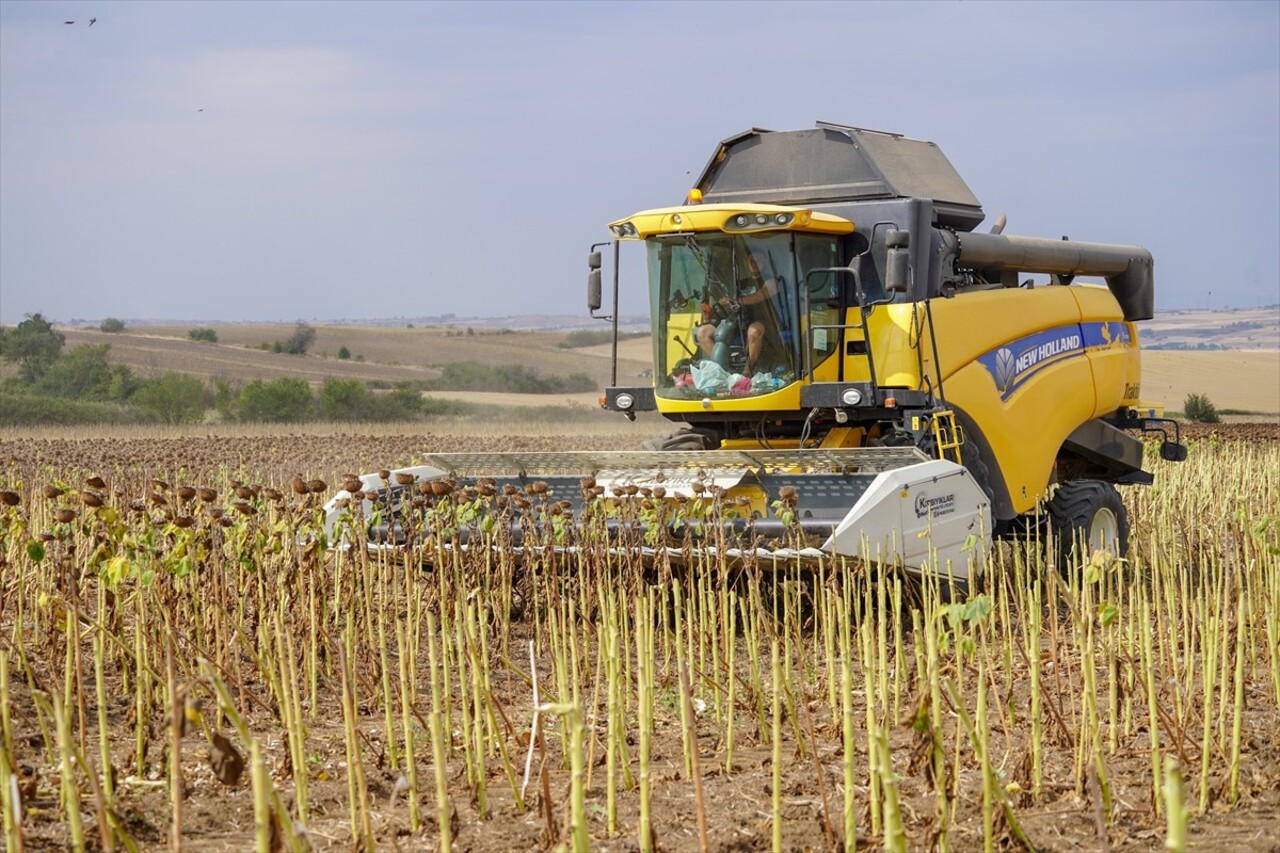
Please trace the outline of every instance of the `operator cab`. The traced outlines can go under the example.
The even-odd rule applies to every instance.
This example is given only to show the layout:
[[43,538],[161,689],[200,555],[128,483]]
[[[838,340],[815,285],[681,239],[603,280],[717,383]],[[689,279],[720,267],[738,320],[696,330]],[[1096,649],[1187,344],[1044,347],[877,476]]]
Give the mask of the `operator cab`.
[[749,397],[772,392],[792,383],[834,352],[838,335],[830,327],[838,324],[841,277],[826,271],[840,264],[840,245],[836,235],[782,231],[747,234],[703,232],[656,235],[645,240],[654,334],[655,392],[666,399],[700,399],[708,397]]

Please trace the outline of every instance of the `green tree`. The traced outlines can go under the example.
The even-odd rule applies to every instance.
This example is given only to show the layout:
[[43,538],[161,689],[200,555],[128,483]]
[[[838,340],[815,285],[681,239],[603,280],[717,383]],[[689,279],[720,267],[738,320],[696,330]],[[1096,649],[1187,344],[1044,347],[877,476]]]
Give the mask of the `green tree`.
[[290,338],[283,343],[282,350],[290,354],[301,355],[306,353],[314,341],[316,334],[316,330],[308,324],[302,321],[298,321]]
[[231,382],[224,378],[216,378],[214,382],[214,387],[212,400],[214,408],[223,419],[230,420],[234,418],[234,402],[238,391],[232,387]]
[[112,317],[108,317],[101,321],[99,328],[103,333],[118,333],[124,331],[125,327],[125,323],[118,318]]
[[347,346],[343,345],[339,349],[337,353],[337,358],[341,360],[349,360],[351,357],[351,353]]
[[324,382],[319,395],[320,414],[323,419],[335,421],[350,421],[373,420],[371,414],[373,394],[365,384],[358,380],[348,380],[329,378]]
[[215,343],[219,340],[215,329],[208,327],[191,328],[188,333],[190,340],[197,341]]
[[195,423],[201,420],[209,402],[209,392],[199,380],[186,374],[171,371],[158,378],[144,382],[131,398],[134,404],[165,424]]
[[1215,406],[1206,395],[1191,393],[1184,400],[1184,414],[1189,421],[1200,423],[1220,423],[1220,417]]
[[65,344],[65,335],[54,330],[49,322],[39,313],[27,315],[27,319],[17,324],[13,329],[0,331],[0,357],[17,364],[22,381],[31,385],[56,362]]
[[423,401],[420,392],[407,382],[401,382],[390,393],[373,395],[372,407],[366,419],[377,421],[400,421],[420,419],[424,412]]
[[260,422],[301,422],[310,418],[314,408],[314,398],[309,384],[301,379],[282,377],[269,382],[259,379],[250,382],[241,390],[237,403],[238,418],[243,421]]
[[123,400],[137,389],[138,383],[128,366],[109,364],[107,357],[110,349],[110,344],[93,345],[85,344],[74,348],[57,359],[34,384],[35,390],[40,393],[60,397],[85,400]]

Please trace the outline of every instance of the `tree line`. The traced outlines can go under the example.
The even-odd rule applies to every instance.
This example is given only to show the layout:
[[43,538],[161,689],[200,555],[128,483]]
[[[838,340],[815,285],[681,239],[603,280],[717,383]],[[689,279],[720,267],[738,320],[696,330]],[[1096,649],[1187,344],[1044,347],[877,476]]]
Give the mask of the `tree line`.
[[[595,391],[597,383],[584,372],[544,377],[523,365],[488,365],[469,360],[442,365],[440,378],[389,386],[352,379],[327,378],[318,389],[300,378],[256,379],[242,384],[219,378],[210,383],[174,370],[149,378],[139,377],[130,367],[109,362],[110,344],[83,344],[67,350],[65,337],[41,314],[35,313],[11,328],[0,327],[0,358],[16,367],[16,375],[0,384],[0,425],[119,423],[197,423],[208,419],[248,422],[361,421],[407,421],[435,415],[466,415],[478,410],[474,405],[424,396],[424,391],[467,390],[541,394]],[[273,346],[274,351],[304,354],[314,339],[314,329],[299,321],[292,337]],[[190,339],[217,342],[214,329],[191,329]]]
[[11,328],[0,328],[0,358],[16,367],[16,375],[0,384],[0,423],[9,425],[115,423],[197,423],[209,418],[248,422],[359,421],[417,420],[430,415],[468,414],[469,407],[464,404],[423,398],[419,388],[407,383],[379,391],[359,380],[329,378],[316,390],[306,380],[294,378],[256,379],[239,385],[222,379],[209,383],[173,370],[152,378],[140,378],[129,366],[109,363],[110,344],[83,344],[67,350],[65,336],[38,312]]

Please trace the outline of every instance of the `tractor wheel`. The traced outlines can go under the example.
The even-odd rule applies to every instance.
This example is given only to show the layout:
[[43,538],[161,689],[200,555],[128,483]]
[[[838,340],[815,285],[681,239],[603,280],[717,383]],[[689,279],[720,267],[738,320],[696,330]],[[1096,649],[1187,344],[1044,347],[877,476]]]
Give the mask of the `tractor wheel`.
[[1111,483],[1093,480],[1075,480],[1060,484],[1047,506],[1050,530],[1057,540],[1057,553],[1060,571],[1064,569],[1083,544],[1085,558],[1097,551],[1108,551],[1118,557],[1125,557],[1128,548],[1129,524],[1126,510],[1116,487]]
[[719,444],[718,438],[708,432],[694,429],[682,429],[674,432],[658,436],[645,444],[645,449],[663,451],[697,451],[715,449]]

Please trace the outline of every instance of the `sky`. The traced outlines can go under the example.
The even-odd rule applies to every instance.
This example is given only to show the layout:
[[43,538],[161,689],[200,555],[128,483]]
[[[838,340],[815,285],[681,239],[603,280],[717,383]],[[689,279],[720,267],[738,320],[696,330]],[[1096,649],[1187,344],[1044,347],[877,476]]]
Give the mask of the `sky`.
[[[720,141],[749,128],[803,129],[821,119],[936,141],[983,204],[989,222],[1006,212],[1006,233],[1143,245],[1156,256],[1156,310],[1280,305],[1280,3],[746,2],[257,2],[0,0],[0,324],[40,311],[50,319],[326,320],[457,315],[585,314],[586,254],[591,243],[608,239],[607,223],[642,209],[679,204]],[[648,310],[637,246],[622,269],[622,313]]]

